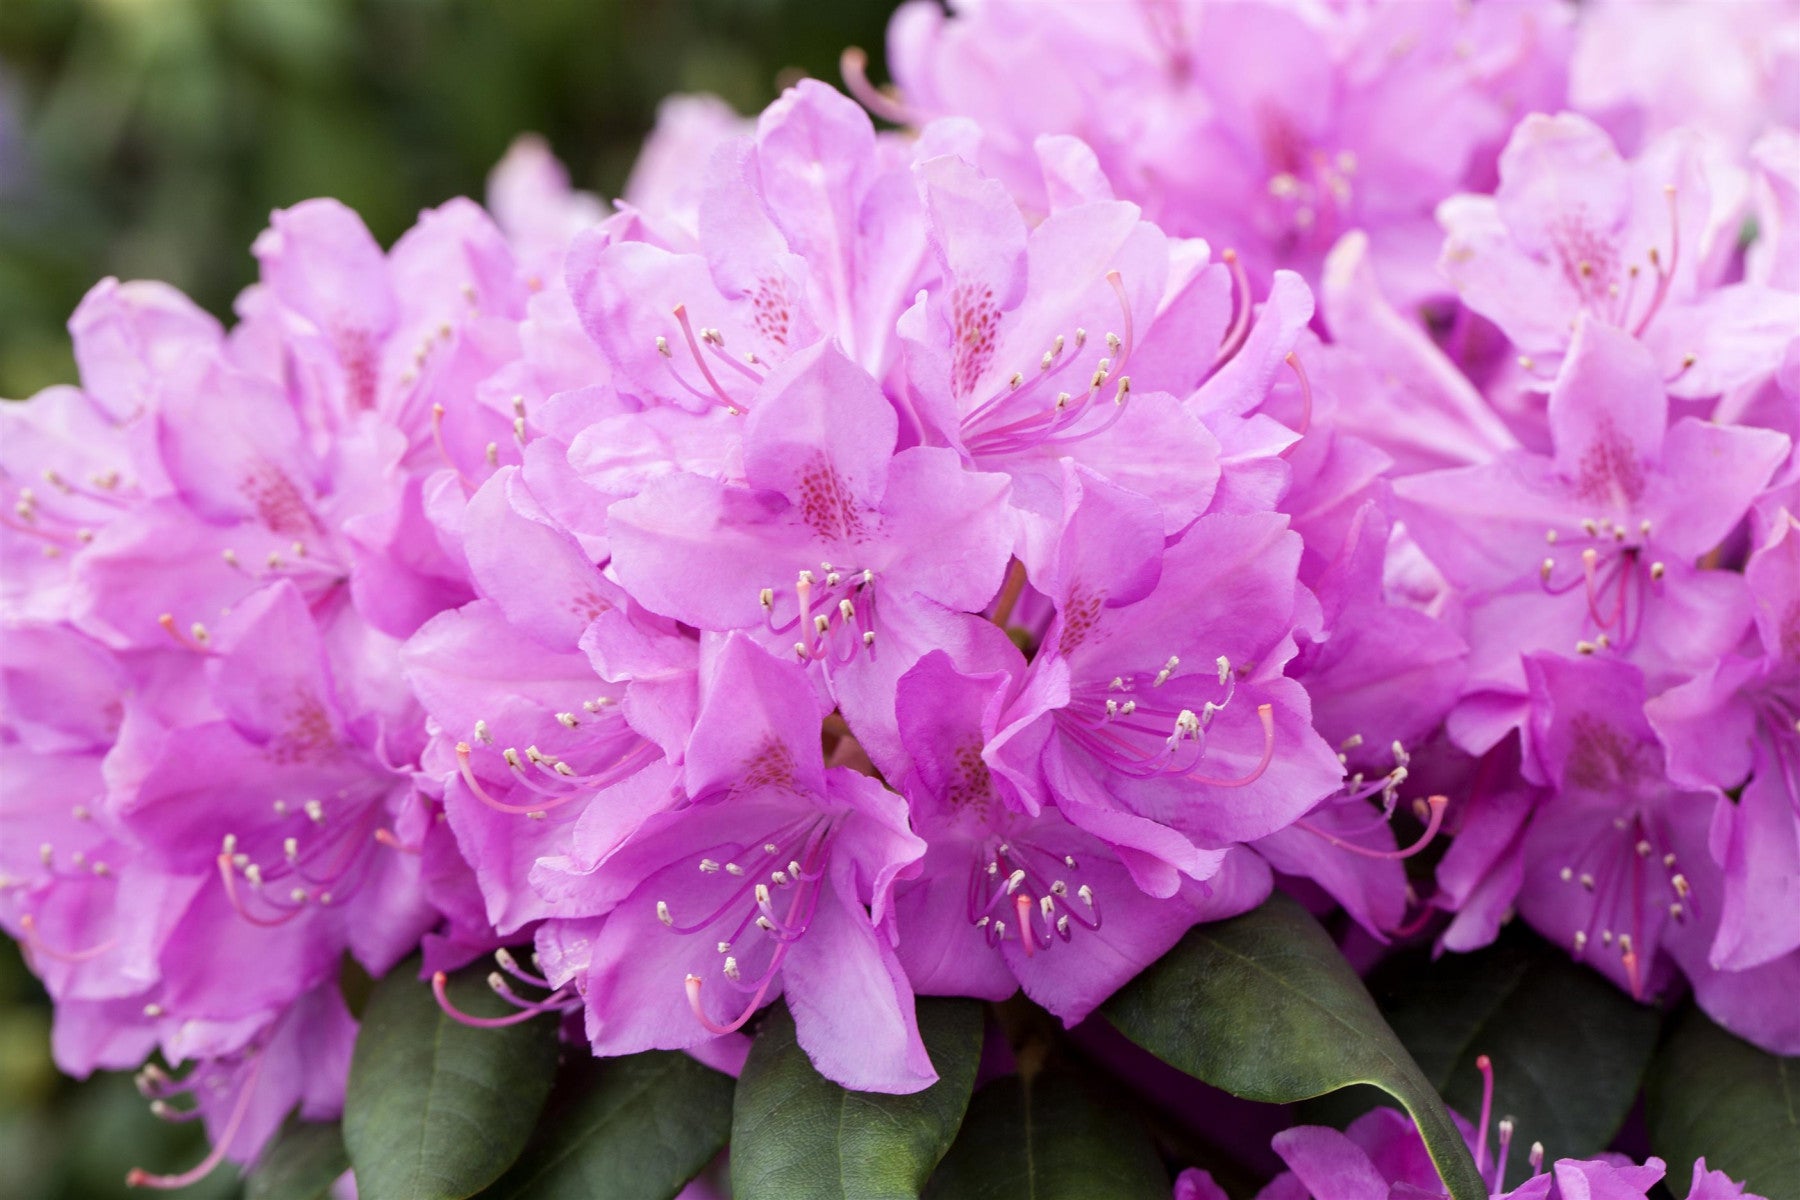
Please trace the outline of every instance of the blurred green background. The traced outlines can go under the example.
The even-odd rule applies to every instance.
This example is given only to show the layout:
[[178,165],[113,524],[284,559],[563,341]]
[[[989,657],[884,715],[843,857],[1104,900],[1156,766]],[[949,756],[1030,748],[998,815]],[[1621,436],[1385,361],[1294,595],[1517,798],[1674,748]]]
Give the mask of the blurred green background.
[[74,375],[62,323],[88,286],[103,275],[169,280],[220,314],[253,273],[248,247],[272,208],[328,193],[357,208],[384,243],[405,229],[420,209],[461,193],[479,197],[486,172],[520,130],[544,133],[583,187],[616,194],[662,95],[679,91],[715,91],[747,113],[767,103],[793,72],[837,80],[837,54],[856,43],[878,56],[891,0],[0,0],[0,396],[16,398]]
[[[708,90],[753,113],[799,72],[836,81],[839,50],[857,43],[877,57],[892,0],[0,0],[0,397],[18,398],[76,376],[63,324],[85,290],[103,275],[169,280],[221,316],[255,271],[248,247],[273,208],[327,193],[357,208],[384,244],[408,227],[419,210],[457,194],[480,196],[487,171],[521,130],[545,134],[580,186],[616,195],[664,94]],[[49,1060],[49,1005],[12,946],[0,937],[0,1200],[99,1200],[122,1195],[126,1169],[181,1170],[203,1155],[196,1128],[155,1121],[123,1074],[78,1084],[59,1078]],[[183,1195],[210,1200],[239,1192],[229,1167]]]

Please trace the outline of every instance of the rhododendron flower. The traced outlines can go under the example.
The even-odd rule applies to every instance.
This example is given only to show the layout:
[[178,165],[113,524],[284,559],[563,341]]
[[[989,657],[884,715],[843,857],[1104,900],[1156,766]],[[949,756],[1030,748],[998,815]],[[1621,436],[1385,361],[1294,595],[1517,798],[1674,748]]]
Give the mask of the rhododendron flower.
[[1786,437],[1766,430],[1718,427],[1689,417],[1668,424],[1666,395],[1648,353],[1627,335],[1599,321],[1583,318],[1548,403],[1555,455],[1511,454],[1493,463],[1413,476],[1395,483],[1400,515],[1433,561],[1468,596],[1472,694],[1451,718],[1451,731],[1469,750],[1484,751],[1523,720],[1523,655],[1536,651],[1617,658],[1640,665],[1657,692],[1706,668],[1735,644],[1749,619],[1741,576],[1694,565],[1733,530],[1789,451]]
[[1441,265],[1466,304],[1495,322],[1517,347],[1526,374],[1548,384],[1555,376],[1577,328],[1576,316],[1612,326],[1645,340],[1672,395],[1706,397],[1769,373],[1797,326],[1790,306],[1746,283],[1716,289],[1723,257],[1733,249],[1745,191],[1740,173],[1727,167],[1691,132],[1669,134],[1627,164],[1601,130],[1576,114],[1553,116],[1534,115],[1519,124],[1500,159],[1500,183],[1493,195],[1461,195],[1445,201],[1438,213],[1447,233]]

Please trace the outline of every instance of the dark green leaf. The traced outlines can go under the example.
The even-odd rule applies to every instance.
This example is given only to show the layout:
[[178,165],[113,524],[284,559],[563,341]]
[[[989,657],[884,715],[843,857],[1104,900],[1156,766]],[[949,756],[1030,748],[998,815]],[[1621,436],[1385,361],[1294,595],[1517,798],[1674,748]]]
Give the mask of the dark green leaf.
[[245,1200],[320,1200],[329,1195],[331,1185],[350,1167],[339,1124],[293,1121],[259,1159],[246,1181]]
[[[555,1020],[545,1017],[498,1029],[470,1028],[441,1011],[428,985],[417,980],[418,960],[403,963],[377,984],[363,1016],[346,1095],[343,1133],[362,1200],[462,1200],[492,1183],[513,1162],[527,1141],[550,1089],[557,1055]],[[487,990],[478,969],[452,979],[449,998],[463,1011],[480,1017],[515,1012]]]
[[1028,1081],[1017,1075],[992,1081],[975,1096],[960,1135],[932,1179],[929,1194],[933,1200],[1168,1200],[1171,1184],[1146,1131],[1123,1105],[1101,1103],[1088,1080],[1048,1071]]
[[940,1078],[932,1087],[910,1096],[851,1092],[819,1076],[796,1041],[794,1022],[784,1005],[772,1009],[753,1046],[737,1086],[732,1125],[732,1181],[735,1200],[875,1200],[915,1198],[952,1143],[969,1102],[982,1043],[982,1009],[975,1001],[921,998],[917,1005],[919,1029]]
[[667,1200],[677,1194],[725,1144],[730,1133],[733,1080],[684,1054],[658,1051],[619,1058],[583,1061],[563,1073],[533,1139],[509,1172],[483,1196],[498,1200]]
[[1652,1150],[1669,1164],[1669,1178],[1673,1192],[1684,1193],[1696,1158],[1704,1156],[1709,1167],[1746,1184],[1750,1192],[1771,1198],[1800,1197],[1800,1059],[1772,1056],[1722,1030],[1696,1008],[1685,1016],[1651,1063],[1646,1086],[1646,1112]]
[[[1368,984],[1388,1022],[1441,1096],[1471,1121],[1478,1119],[1483,1091],[1476,1058],[1488,1054],[1495,1074],[1494,1116],[1515,1119],[1515,1138],[1520,1150],[1541,1141],[1548,1159],[1592,1157],[1608,1146],[1629,1113],[1656,1043],[1661,1013],[1637,1003],[1598,974],[1523,928],[1514,928],[1492,948],[1431,961],[1425,951],[1394,956],[1370,977]],[[1511,1155],[1508,1186],[1516,1187],[1531,1171],[1524,1153]]]
[[1196,927],[1173,950],[1127,985],[1104,1008],[1106,1016],[1128,1037],[1173,1066],[1244,1098],[1279,1103],[1298,1101],[1362,1082],[1377,1086],[1400,1102],[1417,1122],[1433,1160],[1457,1200],[1484,1200],[1488,1193],[1441,1099],[1379,1012],[1368,993],[1323,929],[1295,902],[1279,892],[1260,908],[1228,921]]

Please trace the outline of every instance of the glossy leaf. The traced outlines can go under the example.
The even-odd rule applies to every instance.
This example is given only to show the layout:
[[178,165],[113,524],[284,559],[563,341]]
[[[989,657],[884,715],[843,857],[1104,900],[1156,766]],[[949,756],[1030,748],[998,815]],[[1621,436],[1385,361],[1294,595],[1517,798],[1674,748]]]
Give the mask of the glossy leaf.
[[482,1196],[500,1200],[588,1200],[594,1196],[620,1200],[670,1200],[723,1148],[730,1134],[733,1086],[731,1078],[677,1052],[649,1052],[626,1057],[580,1062],[564,1072],[539,1124],[538,1132],[509,1172]]
[[992,1081],[975,1096],[958,1139],[932,1179],[928,1195],[934,1200],[1168,1200],[1170,1181],[1144,1127],[1122,1106],[1102,1102],[1085,1079],[1048,1071],[1028,1081],[1017,1075]]
[[1653,1060],[1646,1083],[1646,1113],[1652,1151],[1667,1161],[1672,1192],[1685,1193],[1695,1159],[1704,1156],[1709,1167],[1746,1184],[1748,1191],[1767,1198],[1800,1197],[1800,1059],[1773,1056],[1723,1031],[1696,1008],[1687,1014]]
[[[1662,1018],[1657,1009],[1637,1003],[1591,969],[1524,929],[1515,929],[1493,947],[1465,955],[1446,955],[1432,962],[1424,951],[1396,956],[1370,976],[1368,985],[1387,1020],[1429,1080],[1450,1105],[1473,1122],[1480,1112],[1483,1085],[1475,1060],[1486,1053],[1495,1073],[1494,1117],[1513,1117],[1518,1147],[1541,1141],[1548,1159],[1590,1157],[1606,1149],[1630,1112],[1655,1046]],[[1531,1172],[1524,1154],[1513,1154],[1508,1186],[1517,1186]]]
[[918,1025],[940,1079],[932,1087],[909,1096],[851,1092],[819,1076],[796,1041],[793,1019],[783,1005],[770,1010],[738,1081],[732,1124],[732,1187],[736,1200],[876,1200],[917,1197],[934,1168],[953,1143],[969,1102],[982,1045],[982,1009],[976,1002],[957,999],[919,999]]
[[1180,1070],[1247,1099],[1281,1103],[1298,1101],[1357,1084],[1372,1084],[1395,1098],[1417,1121],[1433,1160],[1457,1200],[1485,1200],[1488,1192],[1442,1100],[1399,1040],[1326,932],[1294,901],[1279,892],[1259,908],[1231,920],[1195,927],[1176,947],[1119,992],[1103,1009],[1108,1019],[1129,1038]]
[[293,1121],[264,1152],[245,1182],[245,1200],[322,1200],[330,1194],[331,1186],[350,1166],[340,1127],[336,1122],[328,1123]]
[[[439,1008],[428,985],[418,980],[416,958],[398,967],[376,985],[362,1019],[347,1089],[343,1129],[361,1200],[464,1200],[498,1179],[525,1146],[550,1090],[557,1054],[555,1020],[545,1017],[498,1029],[473,1028],[455,1021]],[[451,980],[449,997],[463,1011],[480,1017],[514,1012],[487,989],[480,971],[472,969]]]

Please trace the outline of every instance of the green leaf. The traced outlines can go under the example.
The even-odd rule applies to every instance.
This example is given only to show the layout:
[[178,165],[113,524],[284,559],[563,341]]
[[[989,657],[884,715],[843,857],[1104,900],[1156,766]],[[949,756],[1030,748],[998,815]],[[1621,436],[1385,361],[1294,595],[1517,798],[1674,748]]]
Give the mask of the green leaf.
[[[498,1178],[523,1149],[550,1090],[556,1061],[556,1021],[544,1017],[497,1029],[471,1028],[442,1012],[429,986],[416,978],[420,966],[415,958],[398,966],[376,985],[363,1016],[348,1083],[343,1129],[361,1200],[465,1200]],[[448,986],[451,1001],[471,1016],[494,1016],[516,1011],[488,992],[479,969],[462,972]]]
[[1456,1200],[1485,1200],[1488,1192],[1441,1099],[1384,1019],[1362,984],[1324,930],[1294,901],[1279,892],[1257,909],[1227,921],[1196,927],[1170,952],[1118,992],[1102,1011],[1125,1035],[1176,1068],[1244,1098],[1275,1103],[1295,1102],[1363,1082],[1379,1087],[1400,1102],[1417,1122],[1432,1158]]
[[1169,1200],[1170,1181],[1144,1127],[1121,1105],[1100,1102],[1089,1080],[1048,1070],[1028,1080],[1016,1075],[993,1080],[975,1096],[960,1135],[930,1182],[931,1200]]
[[619,1200],[670,1200],[724,1147],[731,1130],[733,1080],[681,1053],[656,1051],[618,1058],[584,1061],[565,1071],[539,1124],[538,1132],[509,1172],[482,1196],[500,1200],[589,1200],[592,1196]]
[[296,1121],[290,1122],[256,1164],[245,1184],[245,1200],[322,1200],[329,1195],[332,1184],[350,1167],[339,1124]]
[[1379,967],[1367,982],[1390,1025],[1445,1101],[1472,1121],[1479,1116],[1483,1085],[1475,1060],[1486,1053],[1495,1073],[1494,1116],[1514,1118],[1516,1150],[1510,1160],[1508,1187],[1516,1187],[1531,1171],[1523,1150],[1535,1141],[1543,1143],[1547,1160],[1590,1157],[1607,1148],[1629,1113],[1656,1045],[1662,1014],[1633,1000],[1594,971],[1523,928],[1516,928],[1488,949],[1431,961],[1426,951],[1398,955]]
[[1668,1176],[1673,1191],[1684,1192],[1696,1158],[1705,1157],[1708,1166],[1746,1184],[1749,1192],[1768,1197],[1800,1197],[1800,1059],[1773,1056],[1727,1033],[1696,1009],[1687,1014],[1653,1060],[1646,1083],[1646,1113],[1652,1151],[1669,1163]]
[[733,1114],[731,1149],[733,1195],[738,1200],[880,1200],[916,1197],[953,1141],[969,1102],[982,1045],[982,1009],[976,1002],[957,999],[921,999],[916,1003],[920,1032],[940,1078],[932,1087],[908,1096],[848,1091],[820,1076],[797,1043],[793,1018],[784,1006],[773,1007],[757,1037],[738,1081]]

